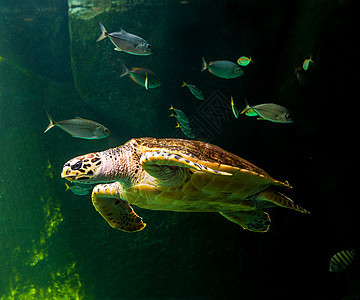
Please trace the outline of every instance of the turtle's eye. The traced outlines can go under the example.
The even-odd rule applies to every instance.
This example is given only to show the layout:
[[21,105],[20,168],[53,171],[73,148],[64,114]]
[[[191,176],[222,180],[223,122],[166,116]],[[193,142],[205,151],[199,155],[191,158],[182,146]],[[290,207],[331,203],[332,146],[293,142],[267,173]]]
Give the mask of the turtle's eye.
[[71,167],[72,170],[79,170],[80,169],[82,165],[82,161],[79,161],[77,162],[73,165]]

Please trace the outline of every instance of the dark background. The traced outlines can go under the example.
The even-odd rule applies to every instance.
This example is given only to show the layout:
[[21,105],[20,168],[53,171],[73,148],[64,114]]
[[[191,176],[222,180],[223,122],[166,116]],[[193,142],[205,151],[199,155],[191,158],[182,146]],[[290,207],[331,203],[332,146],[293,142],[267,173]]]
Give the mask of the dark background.
[[[105,12],[99,0],[93,10],[101,13],[87,20],[68,15],[68,7],[64,1],[11,2],[0,4],[0,65],[1,149],[1,196],[0,295],[6,299],[14,291],[31,299],[51,298],[45,291],[50,286],[69,286],[85,299],[360,299],[360,263],[357,257],[349,269],[339,274],[328,273],[330,256],[344,249],[359,249],[357,206],[355,126],[357,118],[355,104],[359,79],[356,63],[359,51],[354,1],[284,1],[239,1],[198,1],[120,2]],[[64,162],[77,155],[119,145],[136,136],[182,137],[168,111],[170,104],[186,112],[192,121],[197,138],[211,142],[256,164],[278,180],[289,181],[294,188],[286,194],[312,213],[308,216],[280,208],[269,209],[272,220],[270,231],[264,234],[248,232],[217,214],[157,212],[134,208],[148,225],[139,233],[129,234],[111,229],[92,207],[90,196],[80,197],[67,192],[59,175]],[[42,105],[58,120],[79,116],[100,121],[113,131],[108,140],[88,141],[73,139],[56,127],[43,136],[47,121]],[[111,33],[122,27],[147,39],[155,49],[152,56],[140,57],[114,51],[110,41],[94,42],[100,33],[97,23],[99,19]],[[296,121],[292,124],[277,124],[243,116],[236,120],[229,112],[230,94],[240,110],[244,105],[244,98],[253,105],[272,101],[288,108]],[[244,68],[245,74],[238,79],[226,80],[200,71],[202,55],[208,61],[222,59],[235,61],[242,55],[252,57],[254,62]],[[127,78],[119,78],[120,64],[150,68],[158,75],[162,83],[161,87],[147,92]],[[38,245],[49,218],[44,212],[45,203],[52,212],[61,211],[62,220],[51,235],[45,235],[45,243]],[[191,96],[188,90],[179,88],[183,80],[195,84],[204,92],[206,100],[201,102]],[[307,72],[302,71],[297,79],[295,71],[310,54],[314,61]],[[75,271],[51,276],[69,262],[75,262]],[[41,248],[46,256],[32,266],[28,260]],[[217,102],[217,119],[211,112]],[[28,296],[31,288],[36,289],[35,296]],[[69,297],[58,292],[57,299]]]

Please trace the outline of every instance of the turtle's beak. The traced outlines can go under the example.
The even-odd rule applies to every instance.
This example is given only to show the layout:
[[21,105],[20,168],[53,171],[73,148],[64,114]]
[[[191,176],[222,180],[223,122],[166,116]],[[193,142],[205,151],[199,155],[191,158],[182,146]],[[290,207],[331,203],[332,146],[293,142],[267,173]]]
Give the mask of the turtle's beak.
[[76,179],[76,175],[78,175],[79,174],[74,174],[74,171],[71,169],[70,162],[67,162],[64,166],[62,171],[61,173],[61,177],[66,179],[70,181],[74,181]]
[[101,163],[101,158],[95,153],[92,153],[74,158],[70,160],[64,164],[63,169],[61,173],[61,177],[66,179],[70,181],[87,182],[93,183],[98,181],[98,175]]

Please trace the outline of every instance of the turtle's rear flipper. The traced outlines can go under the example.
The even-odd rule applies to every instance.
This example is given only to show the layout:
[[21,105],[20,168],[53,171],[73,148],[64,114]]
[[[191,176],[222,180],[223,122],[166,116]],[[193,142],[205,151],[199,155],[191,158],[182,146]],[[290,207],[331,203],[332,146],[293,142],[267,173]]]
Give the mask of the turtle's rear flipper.
[[256,194],[253,200],[254,202],[259,201],[263,202],[264,201],[272,202],[278,206],[279,206],[295,210],[303,213],[310,214],[310,212],[300,206],[296,204],[289,198],[282,194],[282,193],[268,189]]
[[95,208],[101,215],[109,224],[113,228],[128,232],[133,232],[142,230],[146,225],[142,220],[134,211],[128,202],[120,199],[119,197],[118,190],[110,184],[100,184],[94,187],[92,195],[92,201]]
[[265,212],[261,210],[257,210],[253,211],[231,212],[221,212],[219,213],[229,220],[241,226],[245,229],[250,231],[259,232],[267,232],[271,223],[269,215]]

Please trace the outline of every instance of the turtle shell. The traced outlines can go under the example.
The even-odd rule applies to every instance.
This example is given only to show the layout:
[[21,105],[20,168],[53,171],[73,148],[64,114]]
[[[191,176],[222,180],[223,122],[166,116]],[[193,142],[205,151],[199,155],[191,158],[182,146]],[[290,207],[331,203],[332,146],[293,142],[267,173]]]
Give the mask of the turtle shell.
[[265,176],[270,177],[264,170],[237,156],[217,146],[212,144],[194,140],[177,139],[169,138],[160,139],[152,138],[140,138],[138,139],[134,139],[142,152],[163,150],[186,155],[196,160],[200,160],[204,162],[228,165],[251,171]]
[[214,145],[198,141],[168,138],[164,139],[146,138],[132,139],[137,149],[144,154],[154,154],[150,165],[158,167],[155,172],[143,163],[144,170],[154,177],[159,179],[168,167],[178,167],[187,169],[187,177],[179,184],[163,184],[160,179],[155,185],[140,181],[137,185],[127,191],[128,201],[141,207],[150,209],[161,210],[186,211],[228,211],[251,210],[255,208],[253,202],[248,200],[251,196],[272,186],[277,186],[289,188],[288,184],[274,179],[260,168],[241,158]]
[[[218,170],[226,171],[226,169],[236,171],[244,172],[248,171],[254,174],[257,174],[261,177],[267,178],[275,183],[279,182],[266,173],[265,171],[244,159],[217,146],[212,144],[194,140],[177,139],[169,138],[160,139],[152,138],[140,138],[135,140],[141,152],[145,153],[149,151],[155,151],[164,150],[171,153],[177,153],[189,157],[192,161],[196,162],[200,161],[207,166],[211,167],[211,166]],[[288,187],[288,184],[279,184]]]

